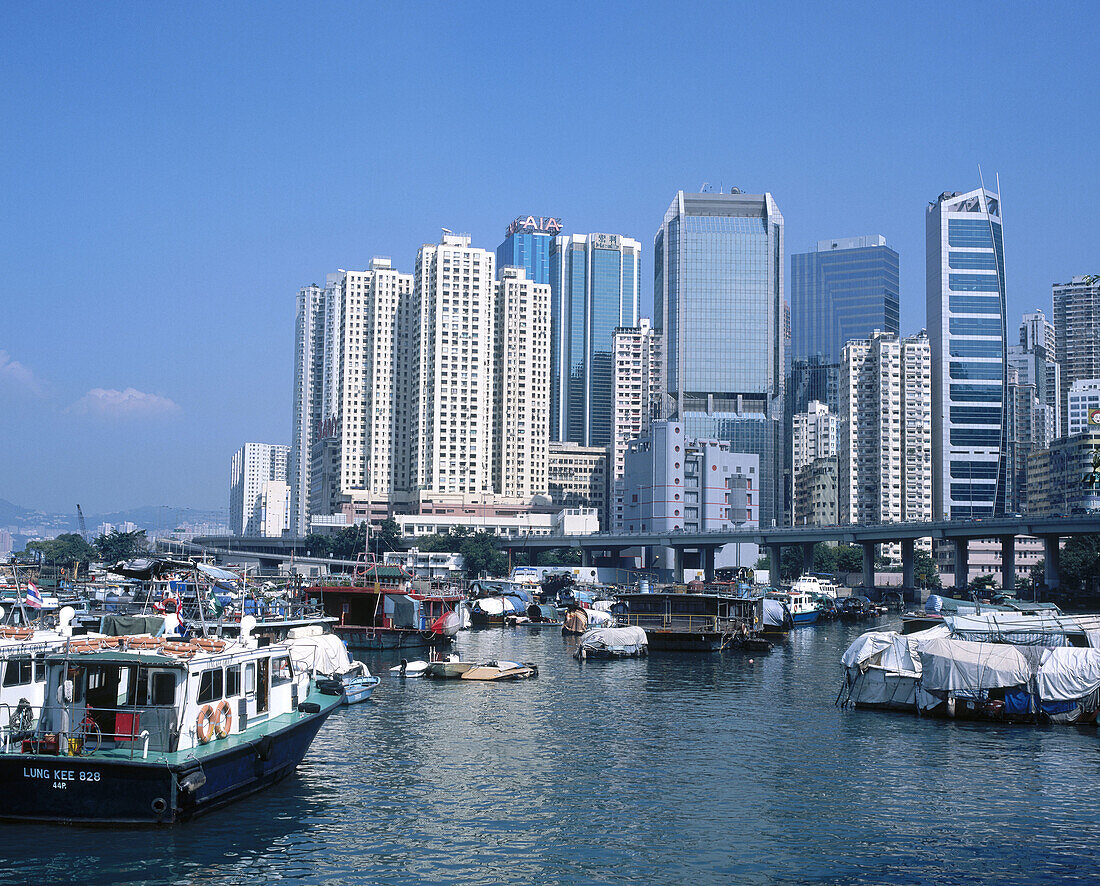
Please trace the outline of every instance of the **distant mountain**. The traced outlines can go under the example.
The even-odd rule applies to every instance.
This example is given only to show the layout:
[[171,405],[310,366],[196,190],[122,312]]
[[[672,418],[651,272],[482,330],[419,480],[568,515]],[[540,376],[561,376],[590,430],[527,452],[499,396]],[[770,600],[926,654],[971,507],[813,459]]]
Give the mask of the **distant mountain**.
[[[178,508],[167,506],[145,506],[115,512],[99,514],[85,513],[85,519],[89,535],[95,535],[97,527],[103,523],[121,524],[128,521],[151,532],[174,529],[181,524],[214,523],[228,523],[227,509],[206,509]],[[32,510],[0,498],[0,527],[11,527],[16,534],[21,529],[49,535],[80,531],[76,513],[61,514]]]

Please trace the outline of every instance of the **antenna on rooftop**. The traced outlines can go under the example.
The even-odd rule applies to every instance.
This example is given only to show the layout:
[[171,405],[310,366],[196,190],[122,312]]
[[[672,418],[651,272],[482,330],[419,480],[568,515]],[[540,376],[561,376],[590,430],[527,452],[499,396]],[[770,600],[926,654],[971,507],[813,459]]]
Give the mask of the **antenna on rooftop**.
[[442,230],[443,234],[450,235],[454,233],[451,230],[444,227],[440,230]]

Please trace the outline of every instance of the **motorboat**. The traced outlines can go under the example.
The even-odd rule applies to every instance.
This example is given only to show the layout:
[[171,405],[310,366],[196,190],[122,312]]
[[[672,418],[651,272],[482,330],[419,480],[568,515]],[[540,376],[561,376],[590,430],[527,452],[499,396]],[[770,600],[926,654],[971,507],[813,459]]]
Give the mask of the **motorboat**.
[[804,574],[794,581],[791,586],[791,592],[795,594],[806,594],[812,599],[821,596],[835,598],[839,597],[839,586],[829,578],[812,574]]
[[608,628],[604,627],[591,629],[583,634],[573,657],[583,660],[587,658],[617,658],[643,656],[648,653],[648,640],[645,630],[637,626],[628,626],[617,628]]
[[820,608],[815,597],[811,596],[809,592],[802,590],[796,590],[793,585],[791,591],[772,591],[767,593],[766,597],[784,604],[790,614],[793,626],[798,627],[815,623],[818,619],[820,614]]
[[425,676],[431,663],[421,660],[409,661],[403,659],[400,664],[389,669],[390,673],[396,676],[407,678],[416,678]]
[[296,669],[287,646],[260,645],[244,633],[233,641],[205,638],[179,643],[148,635],[68,638],[63,648],[45,654],[46,688],[43,705],[34,711],[34,726],[27,730],[4,729],[0,755],[0,818],[19,821],[44,821],[91,825],[169,824],[202,814],[273,784],[290,774],[303,759],[320,727],[340,702],[339,696],[322,692],[306,671]]
[[371,674],[366,664],[351,658],[343,641],[336,634],[326,633],[318,626],[305,626],[290,630],[285,644],[290,650],[296,666],[305,670],[318,680],[321,688],[338,687],[342,695],[342,703],[348,705],[368,700],[381,680]]
[[461,674],[461,679],[475,681],[506,681],[519,680],[537,677],[538,669],[534,663],[523,663],[500,660],[490,660],[482,663],[478,663]]

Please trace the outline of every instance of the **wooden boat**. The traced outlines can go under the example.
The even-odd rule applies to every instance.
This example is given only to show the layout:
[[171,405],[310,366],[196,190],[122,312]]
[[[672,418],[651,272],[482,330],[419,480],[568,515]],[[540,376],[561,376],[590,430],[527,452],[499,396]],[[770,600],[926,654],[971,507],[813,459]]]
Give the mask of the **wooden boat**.
[[522,663],[499,660],[494,660],[477,664],[465,671],[461,676],[461,680],[482,681],[505,681],[526,679],[538,676],[538,667],[531,663]]
[[74,639],[65,648],[46,656],[46,695],[32,731],[5,730],[0,751],[0,818],[84,824],[167,824],[205,813],[282,780],[299,764],[324,721],[339,704],[340,695],[322,693],[306,673],[295,670],[287,647],[205,639],[188,644],[146,636]]

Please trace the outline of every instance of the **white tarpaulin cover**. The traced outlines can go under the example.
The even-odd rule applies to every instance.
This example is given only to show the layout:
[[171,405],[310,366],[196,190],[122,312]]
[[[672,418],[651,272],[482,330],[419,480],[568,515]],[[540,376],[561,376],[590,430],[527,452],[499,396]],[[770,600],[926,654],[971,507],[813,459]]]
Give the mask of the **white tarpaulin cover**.
[[634,655],[648,646],[648,640],[645,632],[642,628],[635,626],[616,628],[597,628],[586,631],[582,636],[580,642],[580,648],[591,650],[606,651],[613,654],[624,655]]
[[487,616],[495,616],[502,615],[506,610],[512,612],[511,605],[506,606],[506,601],[500,597],[488,597],[475,600],[473,603],[473,608]]
[[588,618],[589,625],[598,626],[608,626],[614,624],[614,617],[611,613],[595,609],[584,610]]
[[922,684],[924,689],[970,694],[986,689],[1027,685],[1036,669],[1038,657],[1045,651],[1037,647],[1026,647],[940,638],[921,644]]
[[1038,696],[1045,702],[1058,701],[1072,701],[1088,695],[1100,686],[1100,650],[1087,648],[1060,647],[1044,651],[1037,677]]
[[344,645],[340,638],[330,633],[284,640],[284,645],[289,647],[292,659],[298,669],[329,676],[340,674],[352,668],[352,662]]
[[921,647],[930,640],[946,637],[949,633],[946,627],[939,625],[926,630],[907,635],[902,635],[896,632],[872,631],[864,633],[851,644],[842,657],[842,663],[847,668],[872,664],[894,671],[920,674],[921,664],[919,654]]

